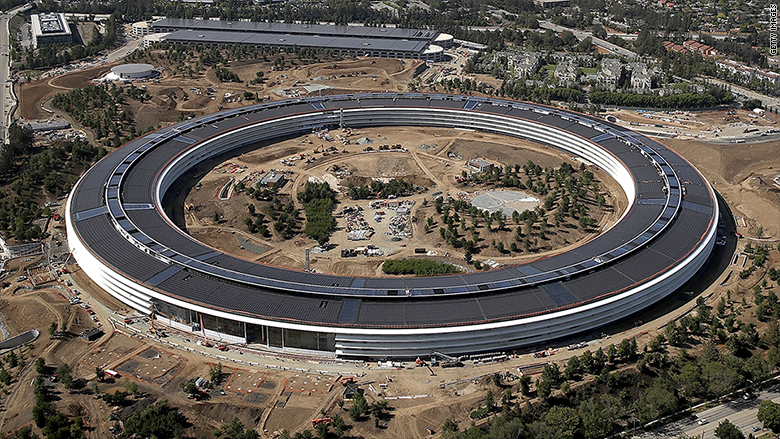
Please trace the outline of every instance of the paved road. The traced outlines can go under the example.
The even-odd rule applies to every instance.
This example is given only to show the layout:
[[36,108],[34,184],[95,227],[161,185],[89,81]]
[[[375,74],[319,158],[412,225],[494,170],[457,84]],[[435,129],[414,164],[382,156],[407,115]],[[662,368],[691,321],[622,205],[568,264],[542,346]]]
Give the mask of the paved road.
[[546,21],[540,21],[539,24],[541,28],[552,29],[557,32],[568,31],[572,32],[579,41],[591,36],[593,44],[604,49],[608,50],[613,53],[632,59],[637,59],[640,57],[634,52],[599,38],[594,37],[590,31],[585,31],[569,28],[551,23]]
[[710,82],[729,87],[732,91],[732,92],[741,94],[751,99],[757,99],[761,100],[764,106],[776,107],[780,108],[780,97],[772,97],[758,93],[730,83],[707,76],[707,77],[700,78]]
[[4,144],[7,140],[7,128],[10,124],[12,107],[13,109],[16,103],[11,90],[13,84],[10,80],[10,46],[9,23],[10,19],[18,13],[30,9],[32,6],[28,3],[0,15],[0,101],[3,113],[2,120],[0,120],[0,138]]
[[[768,432],[763,430],[755,434],[752,429],[754,426],[763,427],[757,418],[758,408],[761,402],[768,399],[780,404],[780,386],[776,386],[768,390],[760,393],[755,397],[748,400],[738,399],[718,406],[699,413],[696,420],[683,420],[634,437],[640,439],[646,439],[677,438],[683,434],[693,437],[711,438],[715,438],[714,432],[720,423],[727,419],[737,427],[746,437],[751,433],[755,436]],[[707,424],[699,425],[698,420],[707,419]]]

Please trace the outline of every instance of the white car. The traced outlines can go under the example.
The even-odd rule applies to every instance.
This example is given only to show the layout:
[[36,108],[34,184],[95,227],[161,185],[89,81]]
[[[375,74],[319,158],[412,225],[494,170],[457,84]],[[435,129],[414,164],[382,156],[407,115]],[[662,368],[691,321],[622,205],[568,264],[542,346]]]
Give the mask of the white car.
[[708,420],[705,418],[703,418],[698,421],[698,425],[704,425],[708,423]]

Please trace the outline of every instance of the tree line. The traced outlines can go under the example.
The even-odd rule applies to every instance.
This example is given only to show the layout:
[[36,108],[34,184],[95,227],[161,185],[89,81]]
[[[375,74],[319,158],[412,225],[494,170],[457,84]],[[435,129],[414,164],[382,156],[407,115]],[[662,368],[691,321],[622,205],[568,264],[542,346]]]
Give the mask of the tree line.
[[96,148],[83,140],[63,141],[56,141],[47,147],[35,148],[33,132],[29,127],[22,127],[15,124],[9,127],[9,144],[0,149],[0,183],[6,185],[0,192],[0,229],[7,239],[12,238],[18,242],[23,242],[37,239],[43,234],[39,226],[30,224],[33,220],[50,214],[50,209],[40,207],[44,195],[58,197],[68,193],[84,169],[107,153],[104,148]]
[[[670,321],[643,347],[633,338],[573,356],[566,362],[548,364],[535,382],[528,375],[520,377],[519,384],[503,383],[498,377],[494,380],[504,392],[500,405],[494,401],[492,390],[472,414],[472,418],[494,416],[489,423],[460,430],[458,423],[450,420],[442,426],[442,437],[448,439],[471,439],[600,438],[671,415],[706,400],[716,399],[752,383],[759,383],[773,376],[780,368],[780,301],[775,293],[776,281],[764,279],[756,283],[752,293],[729,291],[711,306],[699,297],[693,311],[676,321]],[[780,431],[780,405],[769,402],[759,408],[759,420],[776,432]],[[740,438],[744,435],[728,436],[733,430],[725,421],[718,430],[718,437]],[[764,326],[759,328],[748,320],[751,308]]]

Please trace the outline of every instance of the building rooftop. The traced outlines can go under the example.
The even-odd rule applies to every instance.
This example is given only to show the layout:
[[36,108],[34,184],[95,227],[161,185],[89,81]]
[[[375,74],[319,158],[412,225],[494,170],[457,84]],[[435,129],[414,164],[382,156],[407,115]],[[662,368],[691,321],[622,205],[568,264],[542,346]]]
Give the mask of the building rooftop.
[[358,38],[410,40],[431,42],[440,34],[436,30],[383,27],[351,26],[287,23],[207,20],[166,18],[151,23],[154,28],[174,28],[215,31],[276,34],[281,34],[289,36],[334,36]]
[[58,13],[44,13],[42,14],[35,14],[31,15],[31,19],[33,31],[34,34],[40,36],[71,35],[71,31],[64,14]]
[[161,38],[165,41],[187,43],[245,44],[263,46],[277,46],[320,47],[343,50],[354,50],[358,52],[383,51],[389,51],[413,53],[423,53],[428,46],[427,41],[394,39],[379,39],[371,38],[298,35],[287,35],[260,33],[250,33],[203,30],[178,30]]

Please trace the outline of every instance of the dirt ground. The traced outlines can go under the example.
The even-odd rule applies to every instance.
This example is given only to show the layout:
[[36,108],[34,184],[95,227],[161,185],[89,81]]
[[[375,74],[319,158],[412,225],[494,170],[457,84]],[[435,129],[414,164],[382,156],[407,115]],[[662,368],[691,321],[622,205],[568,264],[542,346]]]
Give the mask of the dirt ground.
[[[12,280],[38,263],[39,259],[9,261],[0,303],[1,320],[11,336],[36,328],[42,332],[37,342],[16,351],[24,365],[10,370],[13,378],[10,386],[0,386],[6,394],[1,403],[0,432],[8,434],[30,424],[34,359],[44,357],[50,373],[60,364],[67,364],[92,387],[95,365],[125,368],[124,376],[97,384],[102,393],[123,390],[126,377],[137,383],[141,394],[168,400],[183,411],[193,425],[188,434],[194,437],[211,435],[215,427],[235,417],[265,438],[283,428],[296,432],[311,427],[310,421],[324,413],[348,418],[349,401],[341,408],[343,385],[333,382],[338,375],[356,376],[370,403],[388,397],[391,417],[380,430],[370,422],[352,423],[347,435],[371,438],[429,438],[426,428],[438,430],[447,419],[456,419],[463,428],[471,423],[468,416],[490,388],[496,396],[502,391],[481,376],[540,361],[525,353],[499,364],[450,369],[435,368],[436,377],[423,368],[379,368],[377,364],[339,364],[318,359],[291,360],[272,355],[261,357],[226,352],[226,358],[253,360],[258,366],[223,364],[223,383],[210,393],[210,398],[199,402],[187,399],[182,390],[190,379],[208,376],[216,351],[206,356],[192,340],[173,336],[167,339],[178,347],[132,333],[114,332],[109,319],[131,314],[127,307],[102,290],[76,267],[69,277],[83,293],[82,299],[92,305],[107,334],[91,343],[75,336],[94,324],[84,309],[67,303],[62,283],[52,283],[45,289],[28,290]],[[347,145],[348,152],[318,158],[311,166],[284,167],[278,161],[299,152],[311,155],[313,146],[295,139],[232,160],[246,168],[241,177],[261,169],[288,169],[296,172],[284,190],[296,192],[309,177],[325,178],[334,165],[348,167],[355,182],[381,177],[403,176],[421,184],[436,184],[424,197],[435,191],[472,192],[483,188],[461,187],[453,179],[464,168],[446,154],[452,150],[465,159],[478,155],[505,164],[523,163],[529,159],[543,166],[556,166],[570,158],[532,144],[480,134],[403,128],[395,131],[377,129],[353,134],[350,139],[367,136],[381,143],[401,143],[409,152],[357,154],[364,146]],[[174,120],[181,111],[209,112],[246,103],[224,95],[249,90],[276,99],[297,81],[333,86],[322,93],[344,90],[404,90],[411,77],[412,63],[393,60],[366,60],[322,63],[278,72],[270,70],[270,63],[234,62],[229,67],[245,80],[264,70],[268,83],[256,86],[217,83],[212,73],[195,80],[174,75],[169,62],[156,56],[137,60],[166,68],[159,83],[144,82],[156,99],[135,109],[138,127]],[[746,242],[776,245],[780,236],[780,188],[773,181],[780,166],[776,143],[717,144],[700,141],[676,139],[663,141],[697,166],[744,224],[737,229],[748,238],[737,243],[737,255]],[[187,220],[191,234],[204,242],[249,259],[302,268],[303,248],[313,244],[304,237],[283,245],[277,238],[261,239],[241,228],[248,197],[240,192],[224,202],[214,196],[230,177],[213,171],[203,178],[201,188],[192,192],[187,202],[197,206]],[[31,120],[51,117],[40,105],[56,93],[85,85],[108,70],[110,65],[21,86],[19,114]],[[83,414],[91,437],[110,437],[110,406],[87,391],[70,393],[59,383],[51,383],[58,409],[70,415]],[[590,341],[590,351],[632,336],[647,344],[669,320],[685,313],[690,306],[676,300],[668,314],[641,324],[606,328],[610,338]],[[726,272],[741,269],[731,264],[701,295],[713,294],[707,303],[714,304],[729,290],[734,292],[733,302],[739,302],[763,276],[761,270],[745,280]],[[346,261],[314,254],[316,270],[350,274],[375,273],[380,261],[363,257]],[[724,127],[725,111],[694,114],[699,123],[671,118],[659,123],[689,133],[709,127],[708,139]],[[399,258],[417,244],[433,249],[438,241],[418,232],[431,210],[422,207],[422,199],[417,197],[415,242],[396,249]],[[597,172],[603,190],[611,191],[616,209],[601,216],[601,225],[623,209],[612,182]],[[571,354],[581,354],[584,350],[567,351],[551,345],[548,360],[562,364]],[[50,339],[46,329],[53,322],[68,327],[63,336]],[[771,124],[738,112],[739,120],[764,129]],[[650,123],[635,113],[621,115],[627,122]],[[208,223],[215,209],[228,220],[219,224]],[[190,89],[212,87],[219,92],[207,97]],[[766,266],[776,266],[780,257],[774,249]],[[316,374],[295,369],[326,369],[333,374]],[[571,246],[589,237],[568,237]],[[756,323],[747,311],[742,318],[747,323]],[[491,251],[486,249],[484,256],[498,260]],[[381,242],[389,250],[398,242]],[[763,230],[761,240],[755,239],[760,226]],[[337,78],[312,81],[319,76]],[[567,244],[558,241],[557,251]],[[427,150],[418,146],[436,144]]]
[[676,140],[666,140],[665,143],[674,149],[694,164],[713,185],[714,189],[725,199],[735,215],[744,217],[748,225],[748,235],[755,238],[758,227],[764,227],[762,237],[771,242],[777,241],[780,236],[780,187],[773,180],[780,175],[780,158],[776,142],[770,142],[720,145],[703,142]]
[[[68,334],[76,334],[92,324],[81,307],[68,305],[58,288],[28,291],[12,281],[3,291],[0,306],[4,324],[12,335],[35,327],[43,332],[39,340],[19,352],[26,365],[43,356],[51,371],[60,364],[70,364],[78,376],[94,383],[94,364],[112,367],[134,361],[139,365],[131,372],[143,377],[156,366],[145,361],[160,353],[160,360],[178,358],[179,372],[162,382],[135,379],[142,394],[167,399],[182,410],[193,425],[192,436],[209,435],[216,426],[234,416],[266,437],[283,428],[293,431],[311,428],[310,421],[324,412],[329,415],[338,414],[346,419],[350,402],[338,407],[343,385],[336,383],[325,393],[314,391],[332,382],[336,375],[356,375],[370,402],[387,398],[391,408],[386,428],[378,429],[370,422],[348,422],[352,427],[348,434],[370,438],[429,437],[426,428],[438,430],[445,421],[454,418],[464,426],[469,424],[468,415],[484,397],[487,388],[497,394],[501,391],[481,375],[513,369],[517,365],[539,362],[526,353],[504,363],[459,369],[434,369],[436,376],[431,376],[426,368],[384,369],[373,363],[358,368],[353,365],[313,365],[313,361],[292,362],[263,356],[258,362],[287,367],[291,370],[225,365],[223,384],[212,392],[209,399],[198,402],[187,399],[181,390],[191,378],[208,376],[208,369],[215,361],[213,357],[204,357],[185,340],[175,337],[170,340],[181,346],[177,349],[145,337],[132,336],[110,331],[100,340],[90,343],[73,336],[50,340],[45,328],[52,322],[69,322]],[[666,141],[696,165],[749,227],[738,228],[748,237],[760,224],[769,243],[777,239],[778,198],[771,179],[780,164],[772,144],[717,146],[701,142]],[[33,367],[11,369],[14,379],[8,388],[10,395],[3,400],[2,433],[10,433],[31,422],[29,403],[32,399],[30,381],[35,373]],[[52,383],[60,410],[70,414],[78,412],[84,415],[92,437],[108,437],[110,407],[90,394],[68,393],[59,383]],[[97,287],[77,268],[70,276],[81,291],[84,301],[92,303],[103,325],[116,310],[120,317],[128,312],[126,308]],[[686,307],[677,305],[670,314],[636,327],[612,333],[609,339],[590,341],[590,351],[628,337],[638,337],[640,345],[650,341],[667,320],[685,312]],[[737,293],[732,299],[737,304],[761,278],[761,272],[745,280],[723,274],[703,294],[715,293],[708,301],[713,304],[729,289]],[[14,279],[24,269],[38,264],[39,259],[10,261],[8,279]],[[580,354],[584,349],[573,351],[551,347],[549,360],[561,364],[572,354]],[[124,390],[124,377],[99,384],[101,392]],[[295,370],[300,367],[333,369],[335,374],[318,376]],[[775,266],[780,258],[773,249],[767,266]],[[746,312],[742,319],[753,322]],[[96,306],[97,301],[103,302],[107,307]],[[424,150],[435,156],[439,151]],[[531,159],[541,162],[542,156]],[[557,162],[559,157],[548,158]]]
[[[195,185],[186,198],[185,205],[194,207],[186,212],[186,227],[193,237],[207,244],[242,257],[274,265],[305,269],[305,248],[317,246],[316,242],[300,234],[286,241],[276,233],[267,238],[249,232],[244,220],[250,216],[246,206],[251,202],[263,214],[268,203],[255,200],[242,191],[234,191],[229,199],[220,199],[219,195],[225,185],[242,183],[251,188],[265,175],[273,170],[286,173],[287,183],[279,192],[289,200],[308,180],[327,181],[338,191],[336,211],[337,226],[330,239],[331,250],[310,255],[310,267],[320,272],[357,275],[382,275],[380,265],[387,257],[402,258],[415,256],[414,248],[431,249],[430,258],[440,261],[465,266],[463,250],[444,243],[436,229],[440,221],[432,202],[435,193],[466,200],[490,190],[513,190],[495,188],[490,184],[474,185],[455,181],[467,169],[466,160],[482,158],[501,166],[523,165],[530,160],[543,167],[557,167],[566,162],[578,169],[580,164],[567,155],[535,143],[490,134],[452,130],[394,126],[393,130],[374,128],[352,132],[347,145],[339,145],[337,152],[326,156],[312,151],[324,144],[326,149],[337,143],[324,141],[313,135],[288,140],[247,153],[217,165]],[[489,232],[483,223],[479,228],[481,249],[474,259],[484,261],[488,259],[503,264],[511,264],[541,257],[575,246],[597,235],[577,227],[550,228],[546,238],[535,251],[501,252],[491,245],[493,240],[503,242],[507,250],[513,241],[516,224],[508,217],[506,230]],[[402,178],[426,189],[420,194],[402,197],[396,201],[414,203],[411,213],[412,236],[401,238],[389,235],[392,211],[388,209],[370,209],[368,200],[353,200],[346,194],[348,184],[359,185],[393,178]],[[625,199],[618,185],[605,172],[592,168],[608,201],[608,207],[601,209],[592,201],[588,207],[599,227],[615,222],[625,207]],[[368,241],[349,241],[346,218],[338,213],[342,207],[363,207],[365,220],[377,232]],[[384,256],[341,259],[340,249],[374,245],[384,252]],[[382,144],[399,145],[407,151],[386,152],[375,150]],[[373,151],[365,153],[366,146],[354,144],[357,139],[371,139]],[[428,217],[432,217],[435,225],[427,234],[424,229]],[[214,212],[220,216],[219,222],[214,221]],[[334,139],[342,133],[332,131]]]
[[[223,108],[232,108],[254,103],[242,98],[245,91],[266,99],[275,100],[308,93],[304,87],[310,85],[324,87],[323,92],[376,90],[403,91],[412,78],[414,69],[419,62],[390,59],[361,59],[335,62],[331,61],[302,66],[283,71],[272,70],[272,56],[267,63],[259,59],[228,62],[225,66],[240,76],[244,83],[219,82],[212,68],[191,78],[179,70],[180,66],[165,57],[164,51],[150,51],[134,62],[151,64],[162,71],[159,79],[134,81],[135,87],[144,87],[153,98],[145,102],[130,99],[126,101],[133,116],[137,130],[176,121],[180,114],[192,112],[198,115],[213,112]],[[102,78],[111,68],[122,63],[115,63],[67,73],[63,75],[22,84],[18,92],[20,102],[15,116],[31,120],[45,120],[56,116],[63,117],[67,115],[53,108],[49,101],[54,95],[92,84],[94,79]],[[262,72],[266,83],[250,84],[248,80],[256,78],[257,72]]]

